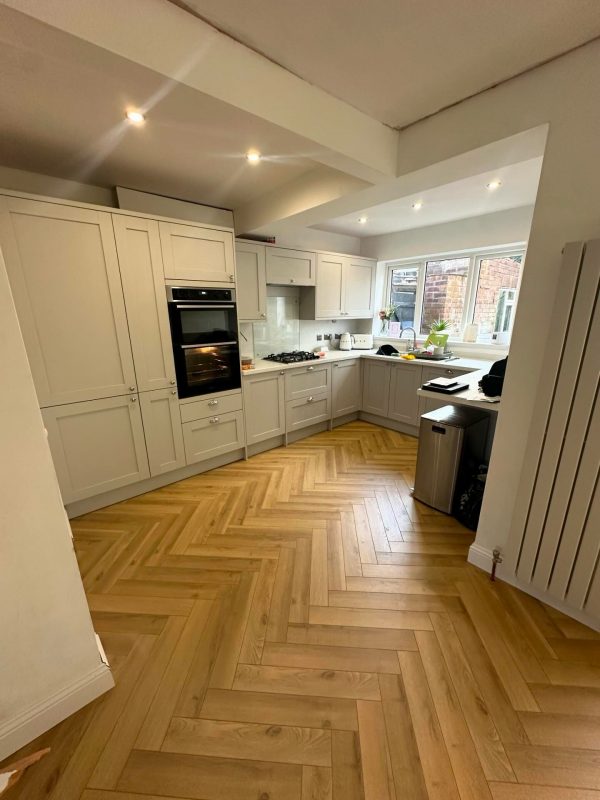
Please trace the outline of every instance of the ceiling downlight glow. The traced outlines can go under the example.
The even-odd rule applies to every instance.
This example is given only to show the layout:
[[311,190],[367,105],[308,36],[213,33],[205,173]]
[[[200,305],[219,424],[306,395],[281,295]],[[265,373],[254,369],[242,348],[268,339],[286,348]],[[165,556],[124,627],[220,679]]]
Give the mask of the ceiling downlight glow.
[[145,122],[145,118],[144,114],[137,110],[130,110],[126,112],[126,119],[131,123],[135,125],[141,125]]
[[362,216],[357,219],[357,220],[358,223],[363,224],[367,224],[365,223],[369,220],[368,219],[366,216]]
[[412,204],[412,206],[413,210],[417,211],[421,209],[423,207],[423,203],[422,201],[418,201]]
[[257,151],[251,151],[247,152],[246,157],[247,161],[252,164],[256,164],[260,162],[261,158],[261,154]]
[[486,184],[486,188],[490,191],[494,191],[499,188],[502,184],[503,183],[499,180],[494,180]]

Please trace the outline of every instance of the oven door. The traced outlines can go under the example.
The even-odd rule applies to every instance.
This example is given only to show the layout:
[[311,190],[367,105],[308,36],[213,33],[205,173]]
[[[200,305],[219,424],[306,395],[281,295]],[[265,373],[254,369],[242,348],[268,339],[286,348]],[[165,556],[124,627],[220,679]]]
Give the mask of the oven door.
[[170,320],[174,343],[181,345],[218,345],[238,341],[236,308],[235,303],[211,303],[203,304],[170,302],[169,306]]
[[175,362],[179,397],[183,398],[241,388],[241,374],[239,356],[239,350],[237,342],[231,342],[226,344],[214,345],[182,345],[176,353]]

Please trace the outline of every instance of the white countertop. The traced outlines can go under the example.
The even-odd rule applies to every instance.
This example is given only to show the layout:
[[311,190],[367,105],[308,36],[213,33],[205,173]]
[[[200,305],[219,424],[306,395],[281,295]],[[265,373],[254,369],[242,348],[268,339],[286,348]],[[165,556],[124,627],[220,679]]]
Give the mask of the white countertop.
[[489,372],[489,368],[492,362],[489,362],[485,368],[466,374],[463,382],[468,384],[468,388],[460,392],[453,394],[446,394],[423,389],[417,389],[418,396],[440,401],[442,400],[448,403],[446,404],[469,406],[490,412],[499,412],[500,401],[494,402],[484,399],[486,397],[480,391],[478,387],[478,383],[482,376]]
[[410,365],[425,365],[433,367],[449,368],[463,370],[475,370],[487,372],[493,362],[460,357],[442,361],[434,361],[427,359],[406,360],[395,356],[375,356],[375,350],[353,350],[347,351],[331,350],[322,359],[288,364],[283,364],[263,359],[256,359],[254,369],[242,371],[242,374],[246,376],[270,372],[276,370],[286,370],[309,366],[319,363],[330,363],[341,360],[347,359],[366,358]]

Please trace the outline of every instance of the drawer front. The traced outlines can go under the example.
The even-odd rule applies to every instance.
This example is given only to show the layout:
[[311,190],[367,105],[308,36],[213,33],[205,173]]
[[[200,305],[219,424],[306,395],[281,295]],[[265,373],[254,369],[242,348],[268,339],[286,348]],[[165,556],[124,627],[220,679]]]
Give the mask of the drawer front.
[[329,392],[330,388],[330,365],[311,364],[310,365],[287,371],[285,375],[285,391],[286,401],[290,401],[307,397],[310,395],[315,395]]
[[288,432],[300,429],[320,422],[330,420],[330,394],[321,394],[290,401],[286,403],[286,427]]
[[243,415],[241,411],[226,414],[213,416],[203,419],[183,424],[183,430],[186,459],[186,464],[191,464],[221,455],[244,446],[244,432]]
[[422,372],[422,382],[424,383],[436,378],[442,377],[445,378],[450,378],[464,375],[472,370],[447,367],[423,367]]
[[180,406],[182,424],[185,423],[214,416],[236,411],[241,411],[242,407],[242,396],[240,392],[237,394],[206,398],[189,403],[182,403]]

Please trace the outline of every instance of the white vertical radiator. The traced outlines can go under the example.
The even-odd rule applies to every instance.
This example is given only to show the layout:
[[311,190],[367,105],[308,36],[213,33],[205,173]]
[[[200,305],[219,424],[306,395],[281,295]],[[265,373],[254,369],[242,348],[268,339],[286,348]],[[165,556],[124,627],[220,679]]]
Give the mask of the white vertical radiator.
[[584,244],[568,244],[565,250],[550,332],[546,344],[542,375],[536,401],[536,415],[531,431],[512,526],[513,534],[508,546],[503,573],[514,574],[520,587],[596,627],[600,624],[600,490],[598,483],[600,468],[600,406],[598,399],[600,368],[600,310],[598,300],[600,276],[600,239]]

